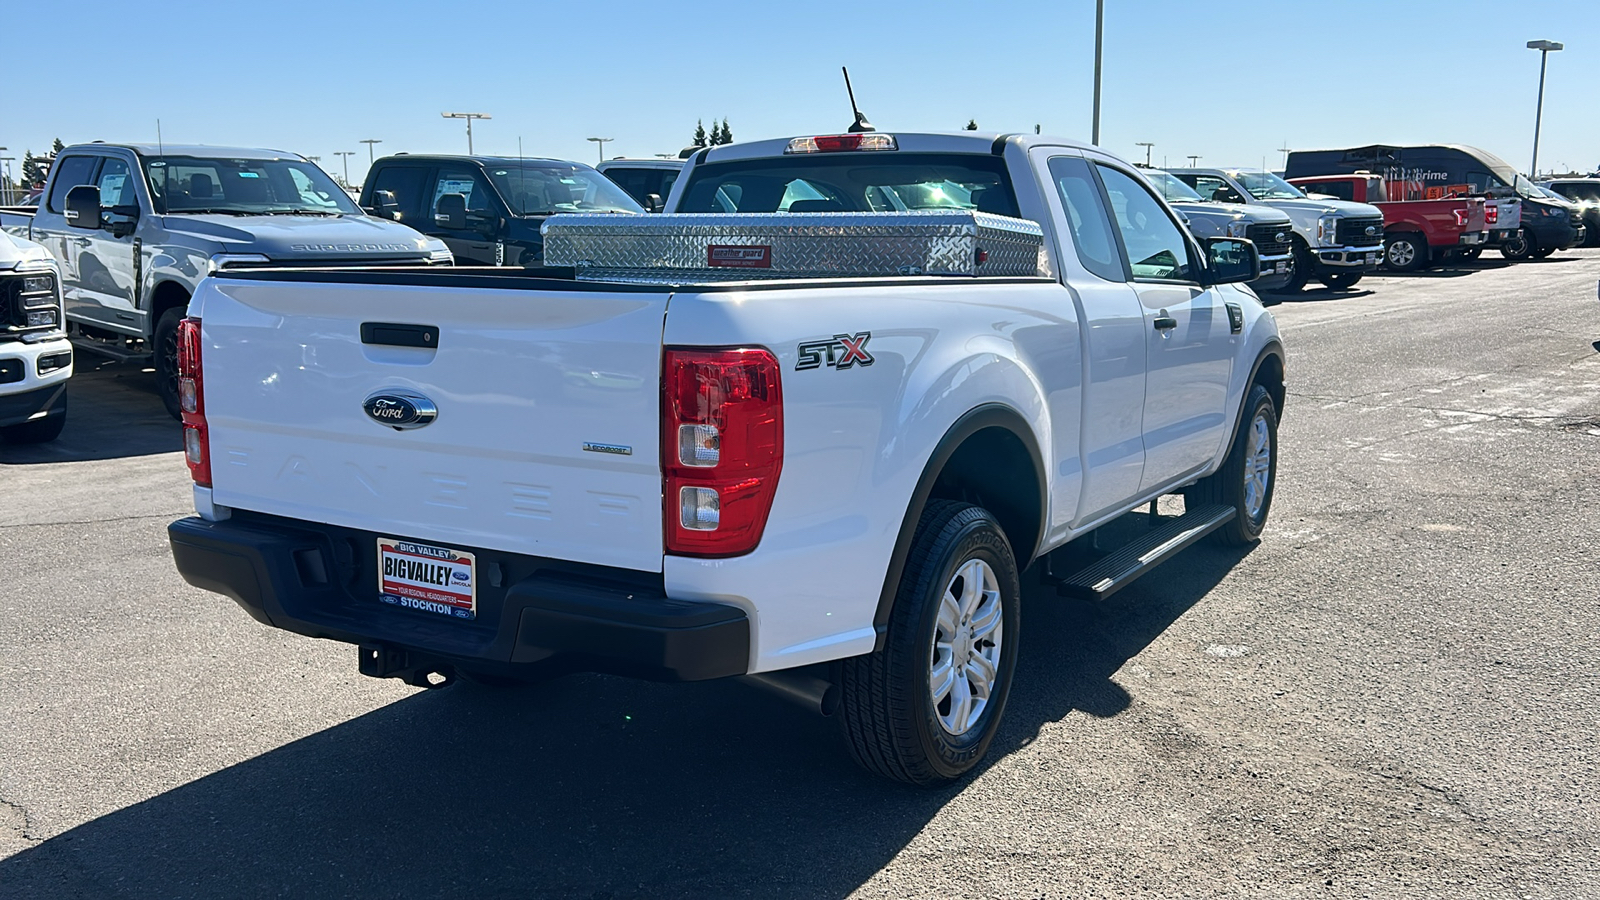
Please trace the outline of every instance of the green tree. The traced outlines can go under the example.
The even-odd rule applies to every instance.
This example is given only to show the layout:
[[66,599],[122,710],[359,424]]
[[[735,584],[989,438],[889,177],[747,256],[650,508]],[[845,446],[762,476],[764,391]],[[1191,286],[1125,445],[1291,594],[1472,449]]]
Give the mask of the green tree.
[[721,121],[720,132],[721,143],[725,145],[733,143],[733,137],[729,123],[726,117]]
[[52,146],[52,156],[58,154],[63,150],[65,146],[61,139],[58,137],[54,139]]
[[[692,145],[696,147],[704,147],[708,145],[708,138],[707,133],[703,126],[703,120],[697,120],[697,126],[695,130]],[[713,136],[710,142],[714,144],[715,140]]]
[[25,153],[22,164],[21,173],[23,182],[30,187],[43,182],[47,173],[42,158],[35,157],[30,150]]
[[974,131],[978,130],[978,126],[975,119],[969,119],[969,121],[964,128],[963,130]]

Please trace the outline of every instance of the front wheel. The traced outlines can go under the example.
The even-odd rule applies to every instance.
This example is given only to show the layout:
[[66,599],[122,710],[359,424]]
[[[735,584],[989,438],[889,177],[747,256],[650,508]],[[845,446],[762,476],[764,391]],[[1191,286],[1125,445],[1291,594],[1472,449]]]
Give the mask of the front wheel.
[[956,780],[982,759],[997,730],[1012,681],[1017,656],[1020,618],[1020,579],[1011,548],[997,520],[985,509],[965,503],[931,500],[921,516],[898,588],[881,650],[843,662],[839,721],[854,759],[868,771],[892,779],[924,786]]
[[1269,513],[1276,480],[1277,419],[1274,401],[1265,387],[1258,384],[1252,386],[1244,408],[1245,412],[1228,457],[1217,472],[1185,490],[1185,506],[1218,505],[1232,506],[1236,511],[1235,517],[1212,534],[1217,543],[1236,546],[1258,541]]
[[173,419],[181,419],[181,410],[178,392],[178,346],[177,333],[179,324],[185,315],[185,307],[174,307],[163,312],[159,318],[154,333],[154,366],[156,371],[158,392],[165,407]]
[[1328,287],[1341,290],[1351,288],[1362,279],[1364,272],[1346,272],[1344,273],[1329,273],[1322,276],[1320,280]]
[[1542,259],[1547,258],[1557,251],[1555,247],[1539,247],[1530,251],[1530,256],[1535,259]]

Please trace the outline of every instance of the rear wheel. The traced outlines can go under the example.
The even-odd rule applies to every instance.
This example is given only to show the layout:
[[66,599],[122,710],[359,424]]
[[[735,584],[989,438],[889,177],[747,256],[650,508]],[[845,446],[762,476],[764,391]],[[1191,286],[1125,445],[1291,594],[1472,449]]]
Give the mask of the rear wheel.
[[853,757],[867,770],[891,779],[923,785],[952,781],[972,769],[981,759],[995,735],[1010,688],[1017,655],[1020,618],[1020,580],[1011,548],[997,520],[986,510],[963,502],[931,500],[921,517],[898,589],[882,649],[844,662],[840,676],[841,702],[839,717]]
[[44,417],[15,425],[0,428],[0,441],[16,445],[45,443],[55,440],[63,430],[66,419],[66,401],[63,396],[59,409]]
[[1402,272],[1412,272],[1424,268],[1430,260],[1429,246],[1421,234],[1410,232],[1391,232],[1387,237],[1387,245],[1385,249],[1385,262],[1391,270]]
[[186,307],[181,306],[168,309],[158,319],[154,334],[154,359],[158,392],[169,414],[175,419],[181,419],[181,411],[178,394],[178,347],[177,334],[178,326],[185,315]]
[[1227,545],[1245,545],[1259,540],[1269,513],[1276,480],[1277,417],[1273,397],[1261,384],[1252,385],[1246,401],[1244,415],[1227,459],[1217,472],[1199,481],[1184,492],[1186,507],[1219,504],[1233,507],[1237,513],[1232,520],[1213,534],[1213,541]]
[[1535,248],[1535,246],[1528,236],[1526,230],[1519,230],[1514,237],[1502,243],[1499,248],[1503,257],[1509,260],[1523,260],[1528,258]]

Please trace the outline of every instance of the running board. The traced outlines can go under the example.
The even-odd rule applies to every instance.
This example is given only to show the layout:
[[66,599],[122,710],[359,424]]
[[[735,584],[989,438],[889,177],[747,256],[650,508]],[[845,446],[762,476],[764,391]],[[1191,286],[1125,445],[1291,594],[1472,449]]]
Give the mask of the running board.
[[1197,508],[1152,529],[1146,534],[1081,570],[1058,581],[1057,590],[1060,595],[1082,599],[1103,600],[1125,587],[1158,565],[1232,520],[1238,511],[1232,506],[1213,505]]
[[71,335],[71,343],[75,349],[111,359],[118,362],[142,361],[147,362],[152,359],[152,351],[146,350],[132,351],[108,341]]

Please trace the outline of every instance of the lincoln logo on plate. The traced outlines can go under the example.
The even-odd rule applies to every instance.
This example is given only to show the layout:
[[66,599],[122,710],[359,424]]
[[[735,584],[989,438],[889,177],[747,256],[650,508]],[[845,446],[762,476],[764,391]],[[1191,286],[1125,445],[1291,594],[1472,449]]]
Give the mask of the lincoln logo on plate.
[[427,397],[411,392],[390,391],[372,394],[363,402],[363,408],[367,416],[380,424],[400,430],[422,427],[432,422],[437,417],[437,409]]

